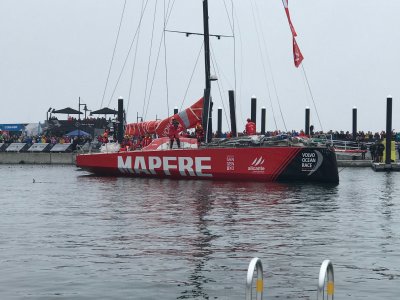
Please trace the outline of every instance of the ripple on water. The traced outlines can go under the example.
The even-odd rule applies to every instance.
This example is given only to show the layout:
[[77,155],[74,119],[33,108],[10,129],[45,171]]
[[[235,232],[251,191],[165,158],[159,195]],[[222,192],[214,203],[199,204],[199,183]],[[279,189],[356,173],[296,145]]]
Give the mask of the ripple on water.
[[0,249],[0,287],[0,299],[243,299],[248,262],[255,256],[262,258],[265,271],[266,299],[315,299],[318,273],[321,262],[327,258],[333,260],[335,271],[336,297],[356,299],[398,299],[397,282],[400,278],[399,237],[400,222],[398,201],[400,174],[373,173],[370,169],[344,169],[340,174],[341,183],[337,186],[291,183],[252,183],[116,178],[87,176],[71,167],[37,166],[0,166],[2,185],[0,218],[1,222]]

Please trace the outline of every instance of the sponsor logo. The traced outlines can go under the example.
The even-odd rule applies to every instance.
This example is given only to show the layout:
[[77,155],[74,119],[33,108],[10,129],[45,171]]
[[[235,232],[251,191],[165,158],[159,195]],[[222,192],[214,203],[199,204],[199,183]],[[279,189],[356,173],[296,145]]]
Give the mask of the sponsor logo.
[[265,167],[263,165],[265,161],[263,157],[262,156],[260,157],[255,158],[251,165],[251,166],[248,167],[248,171],[257,172],[263,172],[265,171]]
[[133,174],[140,175],[138,174],[155,175],[165,175],[170,176],[171,172],[178,172],[181,176],[206,177],[212,177],[212,174],[206,173],[206,172],[211,170],[211,157],[197,157],[193,158],[189,157],[170,157],[166,156],[162,157],[156,156],[150,156],[146,157],[142,156],[125,156],[127,157],[118,156],[118,168],[122,174]]
[[302,172],[309,172],[308,176],[312,175],[315,171],[317,171],[322,164],[323,160],[323,156],[322,155],[319,151],[315,150],[308,152],[302,152],[301,155],[301,166]]
[[234,171],[235,169],[235,159],[234,155],[228,155],[226,158],[226,170],[229,171]]

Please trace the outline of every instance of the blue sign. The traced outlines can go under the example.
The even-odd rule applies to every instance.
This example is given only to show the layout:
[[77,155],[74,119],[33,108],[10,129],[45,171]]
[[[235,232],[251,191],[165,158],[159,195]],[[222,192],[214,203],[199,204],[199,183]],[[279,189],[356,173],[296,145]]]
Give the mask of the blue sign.
[[25,125],[23,124],[0,124],[0,130],[5,131],[20,131],[25,129]]

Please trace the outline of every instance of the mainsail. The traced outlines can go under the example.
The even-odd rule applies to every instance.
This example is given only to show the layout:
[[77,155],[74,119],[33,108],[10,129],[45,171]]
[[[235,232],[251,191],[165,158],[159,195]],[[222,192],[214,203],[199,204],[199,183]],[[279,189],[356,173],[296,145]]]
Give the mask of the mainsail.
[[172,118],[177,119],[181,126],[186,129],[194,128],[197,122],[201,121],[203,109],[203,104],[204,98],[202,98],[188,108],[178,113],[163,120],[149,121],[137,123],[133,123],[127,124],[125,132],[126,135],[135,136],[142,136],[146,134],[156,134],[160,137],[168,136],[169,126]]

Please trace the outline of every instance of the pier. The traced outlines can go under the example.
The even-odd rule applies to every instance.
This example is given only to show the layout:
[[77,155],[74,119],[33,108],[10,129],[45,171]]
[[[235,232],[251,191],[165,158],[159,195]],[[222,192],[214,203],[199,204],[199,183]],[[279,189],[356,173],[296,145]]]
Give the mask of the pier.
[[39,153],[24,153],[0,152],[0,164],[22,164],[45,165],[75,165],[77,153],[50,153],[52,152],[46,153],[45,152]]
[[[400,171],[400,164],[394,161],[395,157],[392,160],[392,151],[396,152],[395,151],[394,142],[392,142],[392,135],[387,133],[385,141],[385,151],[384,162],[380,163],[376,162],[372,163],[372,169],[377,172],[382,171],[388,172],[395,171]],[[386,132],[391,134],[392,130],[392,97],[389,95],[387,98],[386,121]]]
[[400,171],[400,163],[396,162],[392,162],[388,164],[384,163],[372,163],[371,166],[374,171],[379,172],[387,172],[396,171]]

